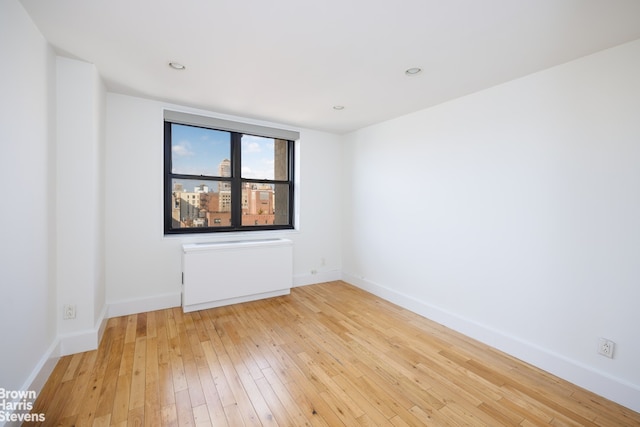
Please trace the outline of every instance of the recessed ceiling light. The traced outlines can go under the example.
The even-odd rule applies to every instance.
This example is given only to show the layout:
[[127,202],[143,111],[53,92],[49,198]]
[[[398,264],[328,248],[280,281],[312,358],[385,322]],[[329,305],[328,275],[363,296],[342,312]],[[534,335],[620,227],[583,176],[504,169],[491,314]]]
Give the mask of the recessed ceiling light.
[[332,107],[334,108],[332,109],[337,110],[343,110],[345,107],[341,105],[336,105]]
[[169,66],[174,69],[179,70],[184,70],[186,67],[182,64],[175,62],[169,62]]
[[413,67],[406,70],[405,73],[408,76],[414,76],[420,73],[421,73],[422,69],[418,67]]

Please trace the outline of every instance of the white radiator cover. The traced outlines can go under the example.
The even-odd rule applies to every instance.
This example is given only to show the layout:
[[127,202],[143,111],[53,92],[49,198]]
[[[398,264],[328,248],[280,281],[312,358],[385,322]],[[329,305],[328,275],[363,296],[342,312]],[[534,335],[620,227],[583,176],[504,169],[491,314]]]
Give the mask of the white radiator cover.
[[285,239],[263,239],[223,242],[186,244],[182,246],[183,293],[182,298],[183,311],[188,312],[276,296],[289,294],[292,285],[293,259],[292,241]]

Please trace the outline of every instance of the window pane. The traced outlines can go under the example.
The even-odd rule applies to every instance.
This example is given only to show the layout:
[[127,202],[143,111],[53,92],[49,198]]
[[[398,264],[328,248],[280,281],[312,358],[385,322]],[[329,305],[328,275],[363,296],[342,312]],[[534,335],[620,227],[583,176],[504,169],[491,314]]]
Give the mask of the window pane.
[[288,158],[287,151],[288,141],[279,139],[268,138],[249,135],[243,135],[241,149],[242,154],[241,158],[242,166],[242,170],[241,174],[242,178],[255,179],[284,180],[288,180]]
[[260,226],[283,225],[289,224],[289,188],[287,184],[268,184],[246,183],[243,185],[242,196],[243,201],[242,212],[242,226]]
[[276,206],[275,215],[275,225],[285,225],[290,224],[289,212],[290,210],[289,201],[290,203],[289,184],[275,184],[275,202]]
[[231,194],[229,182],[225,181],[172,179],[171,207],[172,223],[172,229],[210,227],[222,227],[231,225]]
[[172,173],[181,174],[231,177],[231,134],[228,132],[177,124],[171,124],[171,147]]

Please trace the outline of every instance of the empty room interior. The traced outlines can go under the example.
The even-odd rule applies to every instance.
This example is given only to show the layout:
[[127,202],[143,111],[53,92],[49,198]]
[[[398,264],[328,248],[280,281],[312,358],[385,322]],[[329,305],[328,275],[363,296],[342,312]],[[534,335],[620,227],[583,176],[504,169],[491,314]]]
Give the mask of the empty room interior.
[[0,244],[1,280],[0,425],[348,425],[640,425],[640,2],[631,0],[348,1],[162,1],[2,0],[0,6],[1,95],[0,172],[5,193]]

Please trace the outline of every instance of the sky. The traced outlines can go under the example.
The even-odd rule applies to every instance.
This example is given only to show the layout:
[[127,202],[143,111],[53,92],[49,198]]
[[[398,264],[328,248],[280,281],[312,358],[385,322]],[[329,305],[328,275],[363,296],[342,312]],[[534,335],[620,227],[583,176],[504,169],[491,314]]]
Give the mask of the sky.
[[[172,173],[218,176],[220,162],[225,159],[230,159],[230,133],[226,132],[184,125],[172,124]],[[274,179],[274,143],[273,139],[247,135],[242,136],[242,178]],[[192,187],[184,190],[193,191]]]

